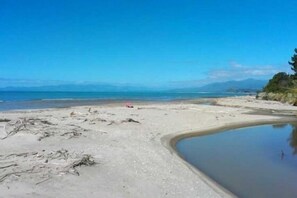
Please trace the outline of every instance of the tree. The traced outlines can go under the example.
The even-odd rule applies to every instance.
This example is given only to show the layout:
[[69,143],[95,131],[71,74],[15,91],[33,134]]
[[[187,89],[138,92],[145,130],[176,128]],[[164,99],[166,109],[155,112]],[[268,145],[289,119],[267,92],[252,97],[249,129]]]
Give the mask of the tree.
[[276,74],[275,74],[272,79],[269,80],[268,84],[264,87],[264,91],[267,92],[285,92],[292,84],[291,79],[290,81],[290,76],[284,72],[280,72]]
[[295,75],[297,75],[297,48],[294,49],[295,53],[291,58],[291,60],[292,62],[289,61],[288,63],[291,65],[291,69],[295,72]]
[[292,125],[292,132],[288,140],[291,147],[292,147],[293,151],[293,155],[296,155],[297,153],[297,127],[296,125]]

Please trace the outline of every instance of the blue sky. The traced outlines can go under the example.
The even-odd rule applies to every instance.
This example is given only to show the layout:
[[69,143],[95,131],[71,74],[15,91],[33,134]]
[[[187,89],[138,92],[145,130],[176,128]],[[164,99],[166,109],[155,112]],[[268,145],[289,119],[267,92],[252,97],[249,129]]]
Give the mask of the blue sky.
[[290,72],[287,62],[297,46],[297,0],[291,0],[228,0],[224,1],[218,0],[140,0],[111,0],[105,1],[79,0],[0,0],[0,83],[29,85],[56,84],[67,82],[100,82],[137,84],[153,86],[162,85],[202,84],[208,82],[248,78],[267,79],[276,72],[281,71]]

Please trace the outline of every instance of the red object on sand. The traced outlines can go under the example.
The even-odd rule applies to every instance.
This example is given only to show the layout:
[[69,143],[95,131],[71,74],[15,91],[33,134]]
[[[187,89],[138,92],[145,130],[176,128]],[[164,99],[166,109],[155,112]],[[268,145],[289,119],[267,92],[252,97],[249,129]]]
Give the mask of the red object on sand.
[[134,108],[134,106],[129,102],[127,102],[126,105],[127,108]]

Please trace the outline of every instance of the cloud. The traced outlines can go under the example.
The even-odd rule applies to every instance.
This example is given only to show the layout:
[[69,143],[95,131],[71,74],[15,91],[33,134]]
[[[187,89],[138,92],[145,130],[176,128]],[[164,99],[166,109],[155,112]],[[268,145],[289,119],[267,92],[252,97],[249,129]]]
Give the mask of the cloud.
[[152,84],[148,85],[144,83],[140,84],[140,83],[135,84],[133,83],[124,83],[116,82],[118,83],[109,82],[89,81],[82,81],[84,80],[76,81],[72,81],[52,80],[48,80],[28,79],[17,79],[1,78],[0,76],[0,88],[15,87],[37,87],[48,86],[69,85],[96,85],[117,86],[121,86],[130,87],[128,86],[134,87],[132,86],[139,87],[143,87],[158,88],[163,86],[159,84]]
[[65,84],[65,81],[51,80],[47,80],[29,79],[14,79],[4,78],[0,78],[0,88],[9,87],[34,87],[48,85],[54,85]]
[[281,65],[278,67],[270,65],[254,66],[246,66],[242,64],[232,61],[226,69],[213,70],[208,73],[208,78],[213,81],[215,80],[219,81],[230,80],[240,80],[248,78],[266,79],[270,78],[275,74],[284,70]]
[[249,66],[239,63],[235,61],[231,61],[224,69],[215,69],[210,71],[206,73],[204,78],[198,79],[189,80],[181,81],[174,81],[169,83],[173,87],[181,87],[179,88],[189,87],[202,86],[211,83],[217,82],[221,82],[233,80],[242,80],[250,78],[266,80],[270,79],[273,75],[279,72],[285,72],[290,73],[290,70],[288,66],[282,65],[275,66],[271,65],[265,65]]
[[[213,69],[206,73],[197,73],[202,77],[194,79],[187,79],[179,81],[161,82],[154,84],[141,83],[141,86],[145,86],[157,88],[159,87],[166,88],[189,87],[200,86],[211,83],[216,82],[220,82],[232,80],[241,80],[249,78],[260,79],[269,79],[275,74],[282,71],[285,72],[290,73],[290,67],[283,65],[274,66],[272,65],[260,65],[254,66],[246,65],[239,63],[235,61],[231,61],[225,68],[221,69]],[[0,78],[0,88],[7,87],[28,87],[52,85],[75,84],[106,84],[108,83],[100,82],[78,81],[70,81],[48,80],[43,80],[21,79],[16,79]],[[136,84],[124,83],[110,83],[116,85],[121,85],[132,86]],[[136,85],[139,86],[140,82]]]
[[232,67],[237,68],[243,68],[244,66],[234,61],[231,61],[230,64]]

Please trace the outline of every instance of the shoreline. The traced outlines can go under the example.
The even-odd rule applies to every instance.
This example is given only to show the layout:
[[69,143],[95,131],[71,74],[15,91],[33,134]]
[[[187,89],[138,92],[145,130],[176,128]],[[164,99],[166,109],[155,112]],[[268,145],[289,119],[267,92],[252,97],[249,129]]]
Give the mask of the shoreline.
[[[50,99],[40,99],[20,100],[0,101],[0,112],[30,110],[37,110],[56,109],[89,106],[114,105],[123,104],[129,102],[140,105],[143,104],[154,104],[175,103],[179,103],[200,104],[215,105],[215,100],[222,97],[202,97],[183,99],[172,98],[170,99],[151,98],[144,99],[146,98],[139,99],[135,98],[107,99],[90,98],[86,99],[72,98]],[[13,105],[13,107],[6,108],[1,107],[7,105]],[[235,97],[233,96],[225,96],[228,97]],[[26,106],[30,106],[29,108]]]
[[[128,102],[133,104],[134,105],[152,105],[173,104],[187,104],[208,105],[215,105],[215,100],[218,98],[198,98],[194,100],[190,99],[170,100],[169,101],[165,100],[164,101],[160,100],[155,100],[157,101],[151,100],[95,100],[93,101],[99,103],[89,104],[80,104],[67,106],[55,107],[48,107],[30,108],[26,108],[7,109],[1,110],[0,108],[0,113],[18,112],[35,111],[45,111],[56,110],[73,108],[86,107],[98,107],[102,106],[113,107],[123,107]],[[56,100],[49,100],[52,102],[56,102]],[[82,100],[74,100],[74,101],[80,103],[78,102]],[[60,101],[67,102],[67,100],[66,100],[62,100]],[[88,101],[92,101],[94,100],[85,100]],[[27,101],[21,101],[24,102],[29,102]]]
[[[225,129],[265,124],[295,121],[295,117],[272,115],[259,115],[264,107],[286,111],[292,107],[283,104],[264,101],[254,101],[248,102],[252,97],[243,97],[239,98],[225,98],[215,99],[217,105],[204,105],[189,101],[161,102],[163,103],[149,102],[135,103],[132,109],[124,107],[123,103],[111,104],[105,104],[94,106],[79,106],[67,108],[23,110],[0,112],[0,119],[11,119],[13,123],[21,119],[29,119],[34,125],[28,125],[27,128],[1,141],[0,148],[0,157],[5,163],[14,162],[19,166],[7,168],[7,172],[21,170],[27,167],[37,167],[37,173],[24,174],[17,177],[9,177],[5,180],[0,182],[0,192],[7,197],[24,197],[25,192],[28,198],[33,196],[64,197],[98,196],[107,197],[167,197],[235,197],[232,193],[181,158],[174,148],[176,142],[181,138],[217,132]],[[81,176],[74,176],[70,174],[62,174],[58,170],[67,168],[70,164],[83,154],[88,154],[98,163],[93,167],[82,166],[77,169]],[[0,137],[4,137],[5,133],[3,129],[5,122],[0,122]],[[253,110],[249,107],[254,105],[260,109],[259,114],[252,114]],[[18,156],[19,153],[29,152],[26,157]],[[231,106],[241,104],[240,108]],[[293,108],[292,112],[297,112],[297,108]],[[60,153],[67,156],[66,160]],[[37,153],[38,157],[30,153]],[[5,161],[7,157],[10,161]]]

